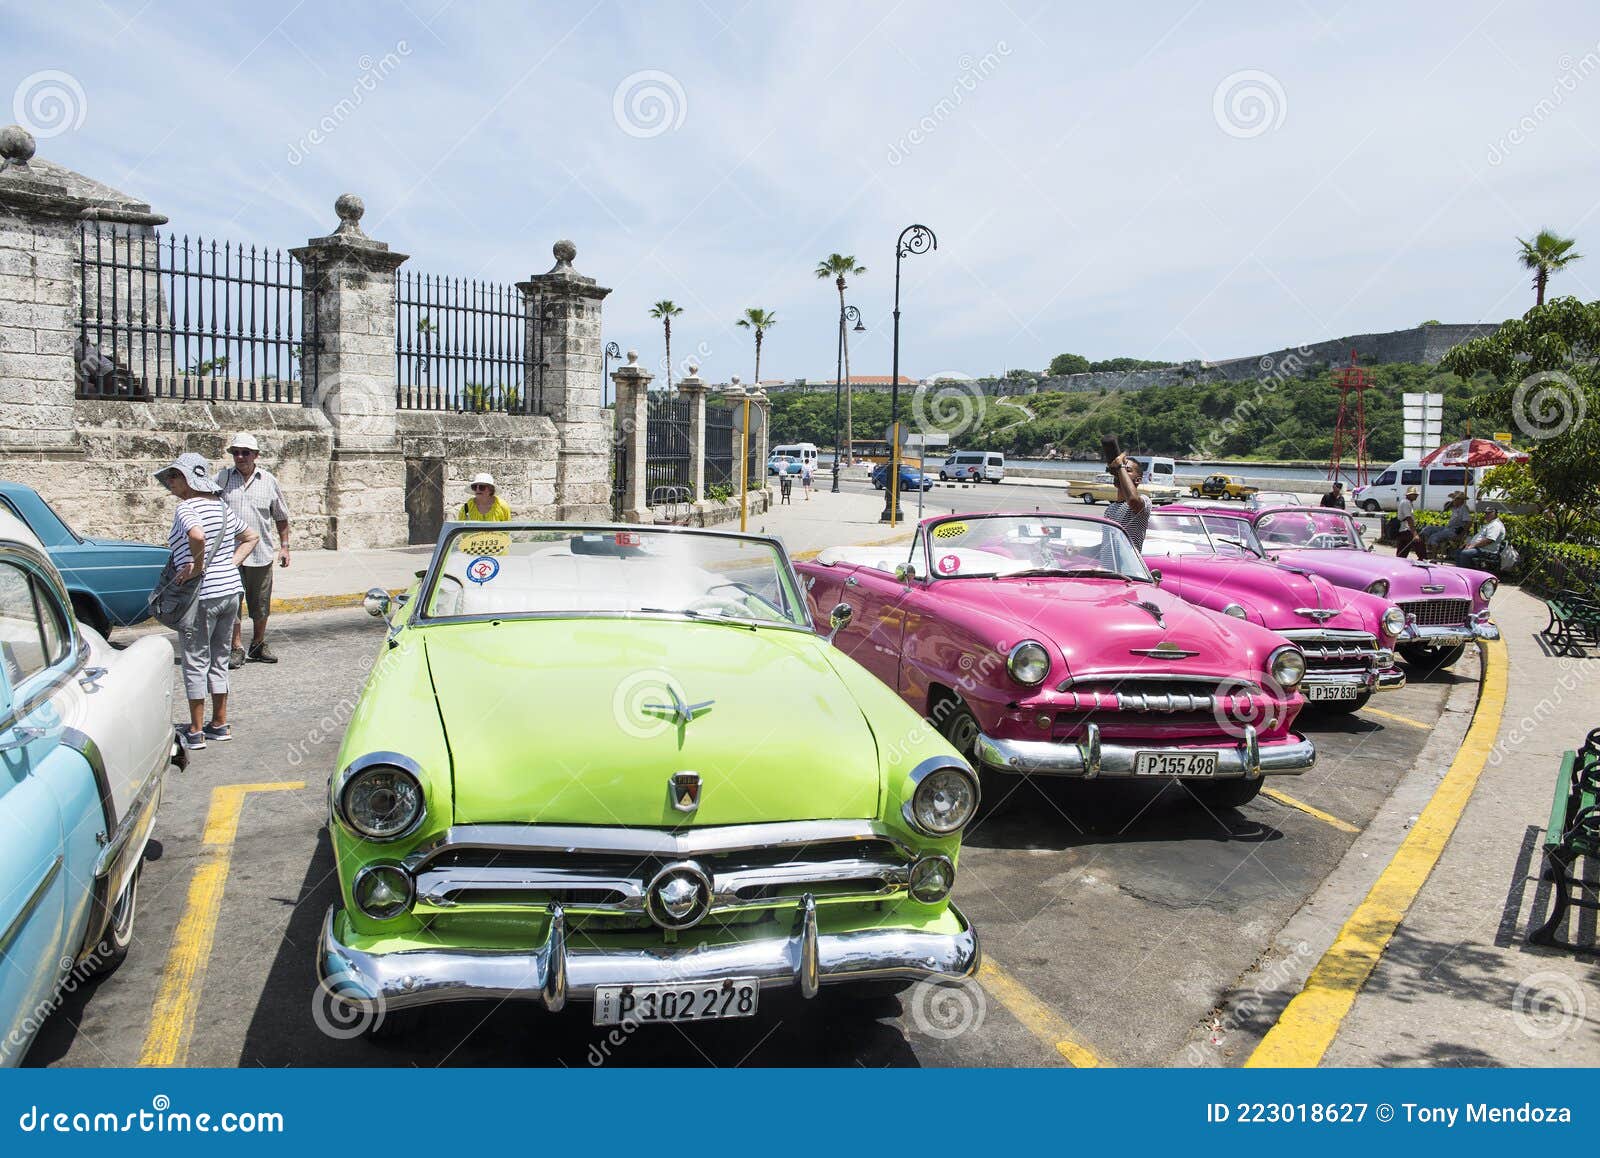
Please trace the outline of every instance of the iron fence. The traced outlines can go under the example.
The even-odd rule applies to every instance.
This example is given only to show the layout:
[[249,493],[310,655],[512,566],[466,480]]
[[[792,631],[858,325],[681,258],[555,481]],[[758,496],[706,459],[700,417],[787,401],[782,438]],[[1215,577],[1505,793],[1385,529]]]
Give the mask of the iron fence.
[[[531,381],[527,351],[527,315],[522,295],[514,286],[407,272],[397,275],[395,285],[396,333],[396,402],[399,409],[487,413],[535,413],[540,409],[542,354],[535,348]],[[536,327],[536,345],[542,341],[542,327]]]
[[733,410],[719,406],[708,406],[706,412],[705,441],[705,481],[708,490],[721,486],[736,492],[738,488],[735,473],[735,464],[737,460],[738,437]]
[[[692,404],[689,400],[662,394],[650,396],[647,403],[645,489],[647,496],[656,495],[659,489],[671,487],[692,488],[690,437]],[[697,498],[691,492],[690,499]]]
[[164,398],[311,404],[314,400],[316,358],[315,307],[306,319],[303,274],[299,263],[284,250],[169,235],[141,227],[85,222],[80,225],[80,318],[75,354],[75,393],[81,398],[139,401]]

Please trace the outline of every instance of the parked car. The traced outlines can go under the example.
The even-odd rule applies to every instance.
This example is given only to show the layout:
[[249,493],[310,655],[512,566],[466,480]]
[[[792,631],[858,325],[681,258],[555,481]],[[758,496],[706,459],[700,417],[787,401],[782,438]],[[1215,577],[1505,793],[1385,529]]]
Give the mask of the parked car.
[[[965,978],[979,965],[976,934],[950,901],[962,829],[978,807],[978,779],[963,758],[881,684],[814,632],[798,580],[778,539],[709,531],[522,523],[446,526],[423,577],[394,606],[381,588],[368,593],[368,611],[389,617],[387,639],[344,739],[330,787],[330,824],[342,899],[326,916],[316,956],[323,988],[352,1013],[385,1011],[379,1030],[413,1007],[466,999],[533,1000],[551,1012],[586,1003],[596,1025],[751,1017],[768,989],[793,989],[810,998],[822,986],[902,987],[924,978]],[[849,623],[841,609],[828,631]]]
[[132,626],[148,617],[147,602],[169,555],[168,547],[112,539],[86,538],[77,534],[33,488],[17,482],[0,481],[0,508],[18,517],[39,538],[64,580],[76,617],[104,637],[116,626]]
[[[1267,627],[1302,649],[1307,669],[1298,689],[1309,705],[1353,712],[1365,706],[1375,692],[1399,689],[1406,683],[1404,670],[1396,664],[1393,647],[1406,622],[1404,611],[1385,598],[1336,586],[1324,578],[1263,560],[1250,541],[1231,540],[1209,531],[1200,513],[1155,512],[1150,517],[1142,554],[1163,587],[1193,604]],[[1248,524],[1234,519],[1237,529],[1249,534]]]
[[1315,505],[1309,500],[1313,497],[1303,493],[1290,491],[1259,490],[1247,498],[1248,505],[1255,508],[1261,508],[1279,506],[1306,506]]
[[1499,639],[1500,631],[1492,621],[1489,605],[1499,581],[1488,572],[1373,553],[1364,541],[1359,522],[1340,509],[1279,507],[1230,515],[1214,511],[1203,512],[1207,525],[1216,530],[1216,520],[1231,518],[1251,524],[1257,548],[1270,560],[1322,576],[1339,587],[1368,592],[1395,602],[1407,618],[1396,642],[1396,649],[1413,671],[1426,675],[1454,664],[1474,639]]
[[1191,486],[1190,491],[1191,496],[1218,499],[1233,499],[1244,500],[1257,493],[1259,488],[1245,483],[1241,480],[1228,474],[1217,473],[1206,476],[1200,483]]
[[1301,650],[1264,627],[1194,607],[1159,586],[1119,526],[1092,516],[1033,513],[941,516],[924,520],[907,547],[834,547],[802,565],[814,617],[843,601],[854,611],[835,641],[990,773],[1091,778],[1180,778],[1209,804],[1241,805],[1259,793],[1264,775],[1300,774],[1314,765],[1315,746],[1290,729],[1304,702],[1295,690],[1305,669]]
[[[1116,486],[1108,472],[1103,472],[1090,480],[1069,480],[1066,490],[1069,497],[1080,499],[1087,504],[1115,502],[1117,497]],[[1154,505],[1176,501],[1180,497],[1176,487],[1168,484],[1152,484],[1147,477],[1139,486],[1139,492]]]
[[774,455],[768,459],[767,474],[772,475],[792,474],[799,475],[802,471],[801,463],[785,455]]
[[66,584],[38,537],[9,510],[0,510],[0,754],[6,769],[0,776],[0,1065],[20,1064],[61,983],[75,970],[106,973],[124,960],[132,941],[143,858],[159,806],[166,767],[185,760],[172,726],[173,651],[165,636],[148,636],[117,652],[74,615]]
[[1357,507],[1367,512],[1396,511],[1400,498],[1414,486],[1420,491],[1416,510],[1446,510],[1453,492],[1464,491],[1471,502],[1491,496],[1479,494],[1482,479],[1490,467],[1434,466],[1424,469],[1418,459],[1401,459],[1390,465],[1368,484],[1353,490],[1351,498]]
[[789,474],[801,475],[803,465],[808,463],[815,469],[817,465],[819,453],[818,447],[813,443],[782,444],[769,451],[769,474],[779,473],[773,468],[772,459],[787,459],[786,468]]
[[[899,491],[931,490],[934,481],[919,470],[902,464],[899,468]],[[888,464],[877,464],[872,470],[870,477],[873,487],[882,491],[885,487],[889,469]]]
[[1005,457],[1002,453],[990,452],[957,451],[949,455],[940,466],[938,478],[942,481],[957,481],[1002,483],[1005,476]]

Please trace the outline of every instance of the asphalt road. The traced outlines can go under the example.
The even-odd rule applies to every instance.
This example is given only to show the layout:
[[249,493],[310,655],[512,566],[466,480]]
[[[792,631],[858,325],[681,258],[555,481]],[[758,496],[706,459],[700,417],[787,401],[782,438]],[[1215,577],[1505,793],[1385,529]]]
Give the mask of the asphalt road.
[[[314,982],[313,951],[319,922],[337,895],[324,823],[326,783],[338,745],[340,705],[353,703],[381,641],[380,625],[355,609],[286,617],[275,635],[280,665],[250,665],[236,675],[233,742],[196,753],[188,772],[172,774],[146,870],[135,947],[118,973],[70,993],[27,1057],[27,1065],[133,1065],[141,1060],[167,971],[191,969],[180,987],[193,1003],[172,1060],[193,1065],[1066,1065],[1060,1040],[1074,1041],[1107,1064],[1192,1064],[1185,1043],[1347,849],[1351,833],[1265,796],[1241,810],[1208,813],[1179,785],[1069,785],[1044,795],[1026,784],[981,819],[968,836],[955,897],[979,929],[989,963],[982,983],[951,993],[863,1001],[826,993],[814,1003],[768,996],[757,1019],[711,1026],[642,1028],[617,1040],[589,1026],[581,1008],[556,1018],[516,1005],[446,1007],[429,1012],[409,1038],[377,1042],[329,1034]],[[1364,713],[1313,725],[1322,756],[1315,771],[1280,787],[1352,827],[1364,825],[1421,747],[1426,728]],[[220,854],[200,840],[215,788],[232,784],[289,785],[245,796],[209,946],[190,929],[175,937],[201,867]],[[1426,724],[1439,712],[1451,682],[1448,677],[1382,697],[1382,710]],[[1224,1064],[1246,1043],[1230,1039],[1219,1046]]]

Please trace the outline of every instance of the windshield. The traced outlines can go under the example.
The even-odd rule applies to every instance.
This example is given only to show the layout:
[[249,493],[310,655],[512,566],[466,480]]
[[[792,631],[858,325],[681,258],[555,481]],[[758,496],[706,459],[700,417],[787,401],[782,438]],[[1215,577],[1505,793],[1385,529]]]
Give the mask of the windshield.
[[569,526],[487,530],[464,528],[452,532],[430,574],[422,605],[427,618],[547,615],[555,616],[657,614],[811,628],[783,551],[768,540],[717,534],[693,534],[653,529],[586,529]]
[[1046,574],[1150,580],[1148,569],[1120,527],[1097,520],[1056,515],[1037,514],[1026,516],[983,515],[954,517],[929,524],[926,537],[928,574],[932,579],[986,578]]
[[1347,514],[1332,508],[1307,508],[1303,510],[1269,512],[1260,516],[1255,525],[1257,535],[1262,544],[1270,549],[1276,547],[1319,549],[1360,549],[1363,545],[1359,528]]

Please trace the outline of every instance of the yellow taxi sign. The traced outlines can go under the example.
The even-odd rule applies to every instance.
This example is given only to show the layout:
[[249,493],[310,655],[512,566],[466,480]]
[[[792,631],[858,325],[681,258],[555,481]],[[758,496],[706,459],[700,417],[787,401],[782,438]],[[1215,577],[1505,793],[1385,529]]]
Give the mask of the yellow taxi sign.
[[462,553],[480,556],[495,556],[505,554],[510,544],[510,536],[508,532],[492,531],[480,531],[462,535],[458,541],[457,546]]

